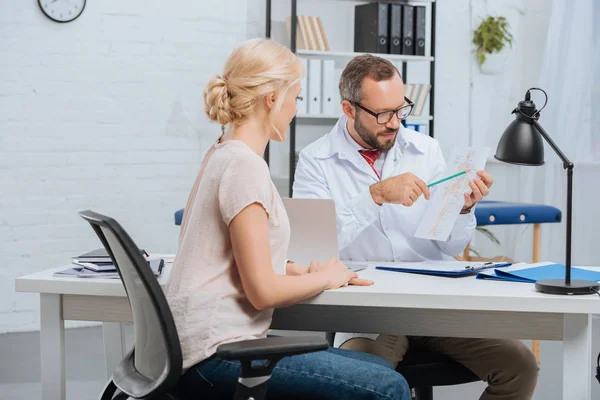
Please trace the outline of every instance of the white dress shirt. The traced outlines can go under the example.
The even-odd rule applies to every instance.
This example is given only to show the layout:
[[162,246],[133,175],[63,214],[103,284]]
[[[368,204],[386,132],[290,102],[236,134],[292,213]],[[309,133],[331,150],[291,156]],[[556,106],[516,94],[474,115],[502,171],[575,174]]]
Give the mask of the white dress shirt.
[[[427,200],[422,196],[410,207],[394,204],[377,205],[372,198],[369,187],[380,180],[359,152],[360,147],[349,135],[346,128],[347,118],[342,116],[330,133],[311,144],[300,152],[293,187],[293,198],[316,198],[333,199],[336,206],[338,239],[341,259],[349,261],[393,261],[404,262],[451,259],[462,252],[471,239],[476,223],[473,211],[459,216],[447,241],[428,240],[414,237],[415,232],[427,207]],[[394,147],[378,157],[381,167],[381,180],[408,172],[412,173],[427,183],[443,178],[446,164],[437,140],[401,126]],[[335,341],[336,347],[352,337],[365,337],[374,339],[379,335],[365,334],[337,333]]]

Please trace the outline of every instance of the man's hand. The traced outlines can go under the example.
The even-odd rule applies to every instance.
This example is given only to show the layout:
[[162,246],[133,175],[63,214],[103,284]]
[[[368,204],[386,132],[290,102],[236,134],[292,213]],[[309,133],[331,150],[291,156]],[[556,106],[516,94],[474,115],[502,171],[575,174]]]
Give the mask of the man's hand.
[[430,198],[430,194],[429,189],[424,182],[412,173],[405,173],[403,174],[388,178],[371,186],[370,190],[373,200],[380,205],[384,203],[401,204],[405,206],[410,206],[423,194],[427,200]]
[[483,171],[478,171],[477,174],[478,175],[474,180],[469,182],[469,186],[473,189],[471,194],[464,193],[465,202],[461,213],[468,213],[472,207],[484,197],[488,195],[489,190],[493,183],[493,178],[487,172]]

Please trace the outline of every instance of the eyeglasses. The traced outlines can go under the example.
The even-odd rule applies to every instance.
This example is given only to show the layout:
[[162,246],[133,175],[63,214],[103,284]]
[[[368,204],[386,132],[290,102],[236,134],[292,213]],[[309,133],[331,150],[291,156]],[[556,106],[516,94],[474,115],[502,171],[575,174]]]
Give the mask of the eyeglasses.
[[406,97],[404,98],[406,104],[395,110],[385,111],[376,113],[363,106],[359,102],[352,103],[354,104],[371,115],[376,117],[377,123],[383,125],[389,123],[392,119],[395,114],[399,120],[403,120],[407,118],[411,113],[415,104]]

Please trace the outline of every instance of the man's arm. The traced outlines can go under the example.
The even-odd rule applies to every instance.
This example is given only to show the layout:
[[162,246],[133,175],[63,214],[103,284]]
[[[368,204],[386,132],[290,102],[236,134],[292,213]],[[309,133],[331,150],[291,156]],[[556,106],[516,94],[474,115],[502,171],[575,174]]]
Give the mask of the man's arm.
[[[356,196],[344,202],[336,201],[336,214],[338,237],[340,250],[344,249],[353,242],[360,233],[377,219],[380,207],[373,199],[369,188],[365,188],[363,192]],[[304,151],[301,151],[295,174],[293,189],[293,198],[332,199],[328,184],[324,174],[318,162]]]
[[[336,199],[336,213],[339,248],[343,250],[353,242],[363,230],[376,221],[379,214],[381,203],[401,204],[409,208],[422,194],[429,200],[429,190],[423,181],[411,173],[405,173],[384,180],[372,185],[350,199],[343,201]],[[322,198],[331,199],[332,197],[323,171],[316,160],[301,152],[296,172],[293,190],[293,196],[299,198]]]

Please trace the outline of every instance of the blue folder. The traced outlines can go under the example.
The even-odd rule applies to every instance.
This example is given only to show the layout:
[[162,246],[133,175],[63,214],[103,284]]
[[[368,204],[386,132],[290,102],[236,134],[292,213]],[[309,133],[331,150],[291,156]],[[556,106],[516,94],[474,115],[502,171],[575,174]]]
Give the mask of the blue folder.
[[407,263],[402,266],[376,266],[376,269],[389,271],[409,273],[432,275],[438,276],[457,277],[474,274],[475,273],[486,269],[506,267],[513,264],[506,262],[427,262],[418,262],[416,263]]
[[[517,270],[513,271],[495,270],[493,274],[485,274],[479,273],[476,279],[488,279],[508,281],[528,283],[534,283],[539,280],[552,279],[564,279],[565,275],[565,266],[561,264],[551,264],[541,266]],[[571,278],[576,279],[596,281],[600,281],[600,271],[595,271],[576,268],[571,268]]]

